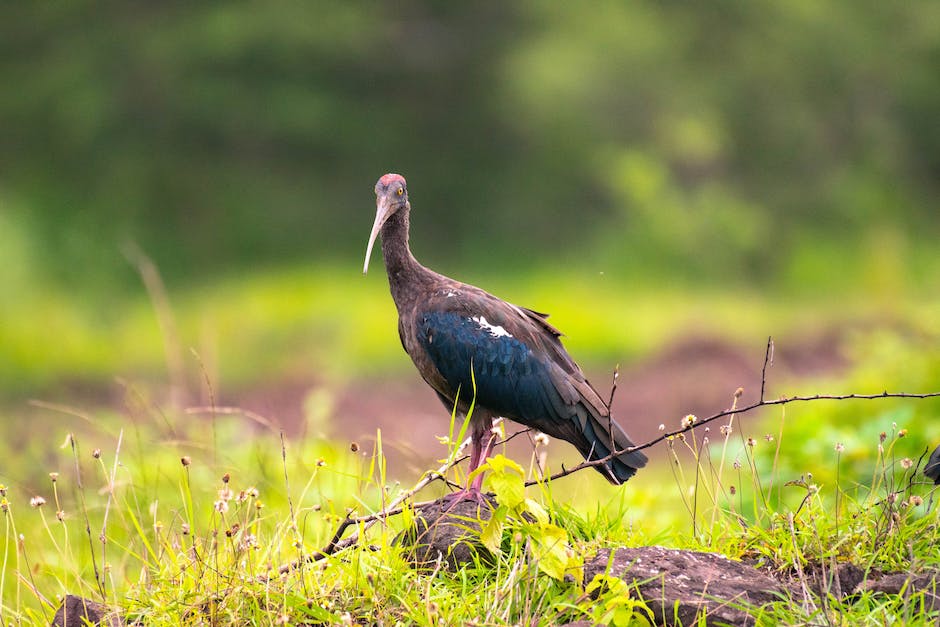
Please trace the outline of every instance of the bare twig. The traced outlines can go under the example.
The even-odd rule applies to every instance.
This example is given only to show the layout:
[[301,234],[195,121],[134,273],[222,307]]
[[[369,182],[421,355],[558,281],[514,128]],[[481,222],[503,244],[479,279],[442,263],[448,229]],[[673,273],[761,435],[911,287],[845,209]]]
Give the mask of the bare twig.
[[[772,400],[762,400],[746,407],[723,410],[704,419],[698,420],[695,424],[684,427],[671,432],[667,432],[643,444],[614,452],[605,457],[589,461],[585,461],[573,467],[551,475],[548,480],[558,479],[567,476],[583,469],[604,464],[621,454],[649,448],[663,441],[707,424],[720,418],[734,414],[744,414],[764,406],[783,405],[795,402],[807,402],[823,400],[833,400],[838,401],[854,399],[859,400],[870,400],[890,398],[912,398],[919,399],[940,397],[940,392],[917,393],[895,392],[885,392],[874,394],[858,394],[798,396],[784,397]],[[526,485],[535,485],[538,481],[528,481]]]
[[761,373],[761,384],[759,401],[763,402],[765,398],[766,374],[768,365],[773,366],[774,345],[772,336],[769,336],[767,342],[764,360]]
[[[343,541],[341,539],[347,528],[352,525],[364,524],[362,531],[365,531],[378,521],[400,513],[405,509],[400,505],[434,481],[443,478],[448,470],[465,460],[468,456],[460,454],[470,442],[470,438],[466,438],[456,449],[454,457],[443,464],[436,470],[427,472],[414,487],[398,496],[383,509],[372,514],[357,517],[348,514],[340,524],[330,541],[324,548],[302,558],[282,566],[278,570],[279,574],[283,574],[299,568],[303,564],[324,559],[340,550],[353,545],[359,541],[359,531]],[[522,432],[518,432],[503,441],[507,441]],[[425,505],[420,503],[415,506]]]
[[188,407],[183,412],[190,415],[197,414],[205,414],[207,413],[219,415],[241,415],[261,425],[275,433],[279,432],[277,425],[269,419],[258,413],[238,407],[224,406],[200,406],[196,407]]
[[81,470],[78,453],[77,444],[74,434],[69,433],[69,440],[75,464],[76,476],[76,483],[80,497],[80,503],[85,525],[85,530],[90,546],[90,552],[96,584],[103,602],[107,602],[104,584],[104,576],[99,569],[95,557],[95,545],[92,536],[85,498],[84,487],[81,476]]
[[123,248],[124,255],[138,270],[155,311],[163,340],[165,356],[170,383],[170,405],[177,409],[184,404],[183,400],[187,392],[186,387],[185,371],[180,339],[172,309],[165,285],[155,264],[135,242],[127,242]]
[[[884,391],[878,394],[859,394],[796,396],[765,400],[766,373],[768,365],[772,365],[774,347],[772,338],[768,338],[761,378],[761,393],[759,401],[743,408],[736,407],[741,390],[735,393],[731,408],[717,413],[677,430],[665,433],[641,445],[615,451],[605,457],[583,462],[571,468],[567,468],[562,464],[562,470],[547,478],[527,481],[525,485],[530,486],[561,478],[590,467],[606,464],[612,459],[624,453],[649,448],[661,442],[724,417],[748,413],[761,407],[822,400],[834,400],[839,401],[853,399],[868,400],[888,398],[922,398],[940,397],[940,392],[914,393]],[[377,522],[402,513],[405,508],[401,505],[438,478],[446,480],[446,472],[469,457],[460,454],[470,441],[468,437],[458,447],[451,458],[436,470],[427,472],[417,484],[377,512],[362,516],[353,516],[351,512],[346,515],[329,541],[322,549],[280,567],[277,572],[283,575],[307,563],[323,560],[343,549],[357,544],[361,534]],[[495,445],[504,444],[522,434],[529,433],[530,429],[526,428],[513,433]],[[615,370],[608,408],[608,415],[616,389],[619,371]],[[346,530],[352,525],[364,525],[361,530],[343,540]],[[419,508],[435,501],[428,501],[412,505]],[[231,414],[238,410],[226,408]],[[195,407],[192,412],[203,410]]]

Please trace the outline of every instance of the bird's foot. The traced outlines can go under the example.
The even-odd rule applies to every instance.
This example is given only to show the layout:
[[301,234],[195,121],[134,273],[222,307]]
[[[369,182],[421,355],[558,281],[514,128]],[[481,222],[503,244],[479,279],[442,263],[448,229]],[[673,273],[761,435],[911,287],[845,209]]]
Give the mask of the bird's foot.
[[446,511],[451,511],[459,504],[465,502],[473,503],[480,507],[484,507],[493,508],[491,495],[483,492],[480,489],[472,487],[467,487],[459,491],[449,494],[440,499],[441,507]]

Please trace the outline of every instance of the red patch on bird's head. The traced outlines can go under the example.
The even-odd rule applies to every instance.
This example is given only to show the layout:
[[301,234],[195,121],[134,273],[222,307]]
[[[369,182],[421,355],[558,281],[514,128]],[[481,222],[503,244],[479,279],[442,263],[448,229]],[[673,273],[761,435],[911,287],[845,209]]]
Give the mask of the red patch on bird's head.
[[404,177],[398,174],[392,173],[388,173],[379,178],[378,184],[386,188],[396,182],[400,182],[403,186],[406,183]]

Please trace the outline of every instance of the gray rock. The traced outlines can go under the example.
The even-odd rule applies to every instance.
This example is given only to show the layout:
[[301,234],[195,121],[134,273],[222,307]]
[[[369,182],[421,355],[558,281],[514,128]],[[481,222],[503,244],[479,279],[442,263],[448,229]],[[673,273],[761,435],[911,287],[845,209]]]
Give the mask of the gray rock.
[[856,589],[857,594],[867,591],[886,594],[903,596],[909,598],[914,595],[923,592],[924,598],[924,607],[927,612],[931,612],[940,609],[940,570],[929,573],[892,573],[876,578],[861,582]]
[[444,568],[455,572],[462,564],[472,563],[476,560],[491,561],[492,557],[488,550],[481,544],[479,538],[481,529],[490,518],[496,506],[494,499],[488,495],[483,503],[467,500],[448,504],[443,498],[416,511],[415,524],[397,536],[395,543],[405,548],[408,559],[419,569],[432,570],[440,559]]
[[118,613],[112,612],[106,605],[74,595],[67,595],[55,614],[51,623],[52,627],[82,627],[89,624],[96,625],[105,625],[111,627],[120,627],[125,624]]
[[636,587],[640,596],[653,612],[657,625],[695,625],[703,613],[706,625],[755,625],[755,608],[771,602],[790,598],[791,592],[782,584],[749,565],[734,561],[718,554],[668,549],[655,547],[604,549],[585,563],[584,571],[586,584],[597,574],[607,574],[619,578]]

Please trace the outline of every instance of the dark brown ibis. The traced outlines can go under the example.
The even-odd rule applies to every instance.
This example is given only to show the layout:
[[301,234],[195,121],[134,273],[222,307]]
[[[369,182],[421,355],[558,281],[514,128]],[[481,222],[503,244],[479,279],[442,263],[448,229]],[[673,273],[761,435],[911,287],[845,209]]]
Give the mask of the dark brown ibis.
[[[410,206],[406,181],[399,174],[385,174],[375,185],[377,209],[366,252],[363,271],[367,271],[374,242],[381,232],[383,255],[391,292],[399,317],[399,334],[403,346],[426,382],[434,389],[446,407],[465,416],[473,403],[470,425],[471,445],[470,472],[485,462],[493,444],[492,420],[501,416],[573,444],[586,460],[597,460],[618,452],[609,462],[594,467],[613,484],[622,484],[648,461],[643,452],[630,450],[634,445],[620,426],[612,420],[605,402],[561,344],[559,331],[546,321],[547,315],[506,302],[478,288],[449,278],[420,265],[409,248],[409,222]],[[482,479],[481,472],[462,494],[478,497]]]
[[923,474],[934,481],[935,485],[940,485],[940,445],[931,454],[923,471]]

